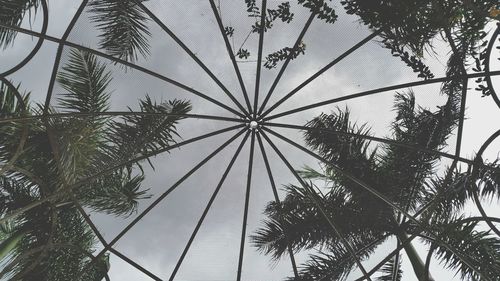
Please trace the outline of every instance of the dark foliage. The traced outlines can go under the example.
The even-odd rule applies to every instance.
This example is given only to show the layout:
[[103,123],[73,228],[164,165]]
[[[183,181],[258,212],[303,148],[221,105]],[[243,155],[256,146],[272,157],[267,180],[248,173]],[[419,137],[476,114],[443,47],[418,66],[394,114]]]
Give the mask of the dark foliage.
[[426,79],[430,79],[434,78],[434,74],[430,71],[429,67],[424,64],[422,60],[413,55],[411,55],[400,46],[396,44],[389,42],[385,42],[385,47],[391,50],[391,54],[396,57],[400,57],[402,61],[406,63],[410,67],[412,68],[414,72],[418,73],[418,77]]
[[101,31],[100,37],[101,39],[99,46],[110,54],[116,57],[124,60],[133,62],[137,60],[139,54],[145,57],[150,54],[148,40],[151,34],[147,25],[148,19],[143,11],[137,4],[136,0],[93,0],[89,5],[91,14],[91,19]]
[[[0,23],[7,25],[13,26],[20,27],[21,24],[26,14],[28,14],[30,21],[34,18],[41,3],[41,0],[0,0]],[[6,28],[0,27],[0,47],[4,49],[13,43],[16,36],[18,32]]]
[[242,59],[246,59],[250,56],[250,52],[246,49],[239,49],[236,55],[238,56],[238,58]]
[[331,24],[335,23],[338,17],[334,9],[327,3],[332,1],[331,0],[325,1],[327,0],[298,0],[297,2],[306,8],[308,8],[312,13],[316,14],[319,19],[323,20],[327,23]]
[[266,56],[264,66],[269,69],[275,68],[279,62],[288,59],[288,58],[292,60],[296,58],[301,54],[305,54],[306,45],[302,42],[299,44],[297,49],[286,47],[282,49],[270,54]]

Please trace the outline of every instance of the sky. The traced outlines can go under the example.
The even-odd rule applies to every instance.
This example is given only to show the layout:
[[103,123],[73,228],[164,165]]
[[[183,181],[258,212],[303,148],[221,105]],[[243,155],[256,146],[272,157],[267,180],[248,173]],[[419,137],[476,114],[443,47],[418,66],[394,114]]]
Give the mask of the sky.
[[[183,183],[148,214],[114,246],[117,250],[163,279],[168,279],[197,222],[242,138],[239,137]],[[176,276],[177,281],[219,281],[236,279],[250,148],[247,141],[232,168]],[[397,58],[392,57],[387,49],[382,48],[375,37],[315,80],[272,112],[277,113],[313,103],[398,83],[416,81],[416,75]],[[244,104],[242,92],[208,1],[202,0],[171,1],[149,0],[145,5],[196,54],[240,102]],[[355,18],[344,13],[340,4],[332,4],[340,15],[337,23],[328,24],[315,19],[305,36],[306,54],[292,61],[269,101],[272,105],[328,63],[372,33]],[[113,72],[111,110],[124,110],[137,107],[139,99],[147,94],[157,101],[177,99],[189,100],[194,105],[191,113],[235,117],[232,113],[175,86],[137,70],[129,69],[102,59]],[[210,78],[154,21],[150,20],[148,26],[152,34],[150,39],[151,53],[147,58],[139,58],[137,64],[185,84],[233,108],[234,104]],[[254,157],[245,248],[242,273],[242,281],[280,280],[292,274],[289,258],[273,263],[270,258],[256,251],[247,238],[262,224],[264,206],[274,198],[260,151],[256,145]],[[230,132],[153,157],[154,169],[146,165],[146,180],[142,186],[150,189],[151,198],[140,202],[139,213],[199,162],[235,133]],[[354,121],[371,125],[373,135],[384,137],[390,136],[389,126],[395,115],[392,107],[395,92],[391,91],[317,108],[279,118],[276,122],[301,125],[323,112],[329,113],[339,108],[350,107]],[[500,111],[491,98],[482,96],[471,87],[467,99],[467,118],[464,125],[464,138],[461,156],[472,159],[483,142],[498,129]],[[33,101],[44,102],[57,47],[56,43],[44,42],[40,51],[26,66],[9,77],[16,84],[22,81],[22,88],[31,92]],[[308,10],[293,4],[294,19],[289,25],[278,22],[265,34],[263,53],[268,54],[284,47],[292,47],[309,15]],[[245,39],[253,22],[246,14],[244,1],[219,0],[223,23],[236,29],[230,43],[237,49]],[[61,37],[79,5],[80,1],[50,0],[48,36]],[[30,36],[19,34],[14,45],[0,52],[0,72],[10,68],[28,54],[38,40]],[[98,48],[99,34],[86,9],[67,40],[92,48]],[[184,140],[233,125],[229,122],[186,118],[179,124],[178,131]],[[255,89],[258,36],[253,33],[244,45],[251,53],[249,60],[238,64],[252,103]],[[91,218],[109,242],[138,214],[123,219],[91,212]],[[150,278],[111,253],[110,280],[150,280]],[[274,142],[296,169],[306,166],[319,167],[315,159],[271,136]],[[450,51],[441,38],[435,38],[436,54],[426,54],[426,62],[437,77],[441,77]],[[297,182],[269,145],[265,145],[277,187]],[[413,88],[419,105],[432,108],[445,102],[439,94],[439,84]],[[280,64],[275,70],[262,69],[259,101],[264,98],[279,70]],[[369,269],[395,246],[395,240],[389,240],[378,248],[373,258],[362,263]],[[436,280],[454,280],[453,273],[434,263],[430,269]],[[303,145],[302,133],[296,130],[275,129],[280,133]],[[500,149],[498,138],[484,154],[486,159],[495,160]],[[31,24],[26,21],[23,26],[39,32],[43,16],[39,13]],[[415,280],[409,263],[403,259],[404,280]],[[493,202],[486,210],[491,213],[499,213],[497,202]],[[51,105],[64,90],[56,86]],[[307,259],[307,253],[297,253],[296,258],[299,263]],[[426,248],[417,242],[417,250],[425,258]],[[454,153],[455,137],[451,137],[449,152]],[[268,6],[274,7],[284,1],[268,1]],[[65,47],[62,62],[66,61],[70,49]],[[360,277],[356,270],[348,280]],[[467,212],[475,212],[474,208],[468,207]],[[497,86],[500,78],[493,78]]]

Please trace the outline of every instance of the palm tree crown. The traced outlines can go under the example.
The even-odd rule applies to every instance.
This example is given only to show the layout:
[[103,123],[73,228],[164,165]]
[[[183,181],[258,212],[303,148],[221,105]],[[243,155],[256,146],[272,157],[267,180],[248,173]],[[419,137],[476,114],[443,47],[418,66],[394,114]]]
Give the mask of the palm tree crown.
[[[107,257],[103,256],[99,262],[84,270],[87,263],[93,258],[96,242],[96,238],[86,221],[81,206],[100,212],[121,216],[130,216],[137,208],[138,200],[148,197],[147,191],[140,186],[144,179],[139,162],[135,159],[171,145],[177,136],[176,125],[191,108],[189,102],[178,100],[156,103],[148,97],[140,101],[141,115],[128,115],[118,118],[104,115],[109,107],[109,87],[112,77],[105,64],[99,62],[95,56],[85,52],[72,50],[67,63],[58,74],[58,81],[65,93],[58,98],[56,106],[45,111],[39,107],[29,107],[29,94],[22,95],[8,83],[2,83],[0,95],[0,116],[4,119],[18,120],[0,125],[0,157],[4,170],[0,180],[0,210],[2,219],[1,246],[2,260],[8,260],[0,276],[24,280],[102,280],[108,269]],[[26,212],[11,216],[27,206],[31,206]],[[99,173],[106,168],[108,173]]]
[[[479,185],[482,195],[499,197],[500,174],[497,163],[489,164],[490,168],[496,168],[493,173],[485,170],[461,172],[457,167],[449,167],[444,177],[436,176],[436,170],[440,156],[435,153],[416,150],[390,144],[374,147],[364,137],[371,133],[366,124],[359,126],[351,122],[349,110],[339,110],[331,114],[322,114],[309,122],[305,137],[306,144],[329,162],[339,166],[340,170],[325,164],[320,171],[307,167],[299,172],[305,185],[285,185],[286,198],[280,203],[270,202],[265,209],[266,219],[263,226],[252,236],[254,245],[277,260],[286,254],[289,246],[295,251],[306,249],[319,249],[320,254],[312,255],[301,271],[301,280],[344,280],[356,266],[355,260],[349,252],[339,236],[334,233],[328,219],[333,220],[361,260],[366,259],[390,236],[395,236],[401,244],[411,235],[420,236],[435,252],[435,256],[446,266],[460,273],[464,280],[496,280],[500,274],[500,239],[477,227],[478,221],[469,221],[461,211],[465,203],[472,198],[471,190],[477,190]],[[440,150],[445,147],[446,142],[458,120],[457,102],[453,96],[435,112],[416,106],[414,94],[410,92],[397,94],[395,104],[396,118],[391,127],[394,140],[401,143],[411,143],[427,149]],[[401,213],[384,203],[347,177],[345,173],[352,175],[370,185],[397,205],[414,214],[424,205],[432,204],[431,208],[420,215],[420,222],[426,225],[424,229],[410,220],[404,219]],[[401,280],[400,257],[388,261],[380,270],[382,275],[381,280]],[[420,281],[424,279],[424,265],[411,243],[403,247]],[[440,240],[432,238],[437,234]]]

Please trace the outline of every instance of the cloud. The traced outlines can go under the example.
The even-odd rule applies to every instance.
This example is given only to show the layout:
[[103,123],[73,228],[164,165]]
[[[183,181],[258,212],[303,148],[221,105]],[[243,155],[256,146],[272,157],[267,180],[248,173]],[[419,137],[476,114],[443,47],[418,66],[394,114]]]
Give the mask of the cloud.
[[[168,278],[208,200],[223,173],[241,138],[181,185],[116,244],[117,249],[162,278]],[[249,148],[248,143],[244,148],[206,219],[179,272],[179,280],[235,280],[247,174]],[[368,89],[415,80],[415,75],[399,61],[375,43],[368,43],[317,79],[281,106],[276,112],[292,109],[315,102],[343,96]],[[207,1],[167,1],[151,0],[145,4],[185,42],[228,88],[243,105],[243,95]],[[304,40],[307,45],[306,55],[293,60],[270,101],[270,106],[336,57],[369,34],[367,28],[357,23],[354,17],[342,15],[338,23],[330,25],[315,20]],[[150,21],[152,54],[150,58],[138,60],[140,65],[194,88],[225,104],[235,107],[219,87],[156,25]],[[193,104],[193,113],[234,116],[219,107],[165,82],[138,71],[110,65],[114,69],[113,94],[113,108],[119,110],[136,106],[138,99],[148,94],[157,100],[178,98],[190,100]],[[145,186],[150,188],[155,198],[141,203],[141,210],[231,135],[225,134],[165,154],[153,159],[155,170],[148,168]],[[342,107],[348,105],[359,122],[370,122],[378,136],[386,136],[389,123],[393,117],[392,107],[393,91],[342,103]],[[39,55],[28,66],[12,77],[36,93],[36,100],[43,100],[57,44],[45,43]],[[250,203],[247,237],[260,224],[264,204],[273,199],[260,151],[256,149]],[[283,260],[274,269],[269,265],[269,257],[258,254],[246,239],[243,274],[245,280],[276,280],[291,274],[289,260]],[[297,17],[291,25],[278,24],[265,38],[265,51],[270,52],[293,44],[308,15],[303,8],[293,6]],[[243,1],[220,1],[225,22],[236,28],[235,45],[244,40],[251,20],[245,15]],[[60,36],[76,6],[65,0],[51,0],[51,32]],[[178,127],[184,140],[228,126],[227,122],[192,119],[184,122]],[[98,34],[85,13],[71,34],[70,41],[97,48]],[[124,281],[147,280],[146,276],[114,256],[111,265],[111,279]],[[93,219],[109,241],[133,218],[122,220],[92,213]],[[480,129],[485,123],[469,123],[466,127],[469,138],[465,143],[467,154],[489,135]],[[278,186],[294,181],[293,176],[266,145]],[[280,142],[278,146],[297,169],[305,164],[316,165],[317,161]],[[301,125],[319,113],[334,110],[334,104],[283,118],[279,121]],[[489,101],[473,97],[468,111],[480,120],[499,120],[485,115],[496,109],[481,110]],[[239,63],[249,94],[253,102],[255,71],[255,63]],[[262,70],[261,102],[276,74],[277,70]],[[250,36],[248,47],[256,59],[257,35]],[[284,130],[278,130],[300,142],[302,133]],[[443,63],[430,58],[430,63],[438,72]],[[15,48],[11,56],[21,56],[25,49]],[[404,270],[411,271],[410,266],[405,263]],[[438,100],[426,101],[437,106]],[[428,95],[419,88],[419,95]],[[448,275],[433,268],[437,274]],[[57,87],[55,93],[61,93]]]

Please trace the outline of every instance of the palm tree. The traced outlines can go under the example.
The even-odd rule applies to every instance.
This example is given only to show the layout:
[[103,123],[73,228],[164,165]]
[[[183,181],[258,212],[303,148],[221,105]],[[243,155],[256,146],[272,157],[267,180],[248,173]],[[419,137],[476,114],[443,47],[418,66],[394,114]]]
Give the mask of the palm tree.
[[[135,212],[139,200],[149,196],[141,184],[144,178],[140,161],[135,160],[140,156],[149,155],[172,144],[177,136],[176,125],[191,108],[189,102],[178,100],[156,103],[149,96],[139,101],[140,114],[129,114],[118,118],[111,115],[106,115],[109,105],[111,74],[94,55],[81,51],[71,50],[67,64],[63,66],[57,77],[57,81],[64,90],[55,107],[46,109],[39,105],[29,106],[29,94],[22,94],[7,80],[3,81],[0,88],[0,120],[6,121],[0,124],[0,159],[2,172],[0,176],[0,217],[2,221],[0,236],[0,251],[3,268],[0,277],[15,280],[78,280],[93,281],[102,280],[109,268],[107,257],[103,256],[96,263],[82,271],[93,257],[97,238],[87,222],[82,206],[95,211],[125,217]],[[103,168],[109,169],[107,173],[102,173]]]
[[[499,165],[494,163],[489,165],[495,172],[477,168],[462,173],[456,165],[451,165],[443,177],[437,176],[436,171],[440,156],[435,153],[409,149],[401,146],[389,144],[375,147],[364,137],[371,133],[366,124],[358,126],[350,121],[349,109],[339,110],[331,114],[322,114],[308,123],[305,138],[306,144],[329,162],[338,165],[339,170],[326,163],[320,171],[307,167],[299,172],[303,180],[301,185],[285,185],[286,198],[280,203],[270,202],[265,209],[266,218],[262,225],[252,237],[254,244],[259,250],[277,260],[286,255],[290,246],[295,252],[307,249],[318,249],[319,253],[311,256],[300,272],[300,280],[344,280],[356,266],[356,262],[341,238],[332,231],[332,220],[361,260],[369,258],[376,248],[390,237],[396,237],[400,246],[411,236],[420,236],[444,266],[461,274],[463,280],[496,280],[500,274],[500,239],[478,228],[478,221],[467,217],[461,212],[464,206],[473,196],[473,190],[479,190],[484,197],[500,196],[500,178]],[[409,143],[431,150],[440,150],[445,147],[447,139],[457,124],[460,100],[451,95],[446,103],[434,112],[416,105],[414,95],[412,91],[396,95],[395,108],[397,115],[391,127],[393,139],[401,143]],[[385,204],[343,174],[348,173],[366,183],[408,212],[419,215],[424,228],[410,220],[404,219],[401,213]],[[402,280],[400,253],[381,266],[379,280]],[[428,276],[423,262],[410,241],[403,248],[419,280],[433,280]],[[419,208],[426,205],[432,205],[427,211],[419,214]]]
[[[478,157],[478,164],[463,172],[455,160],[442,178],[435,173],[441,156],[429,151],[438,151],[446,147],[446,140],[457,125],[461,127],[460,121],[463,92],[467,91],[467,80],[458,77],[468,69],[467,59],[481,53],[481,42],[486,34],[481,31],[499,3],[492,1],[397,1],[342,1],[349,14],[357,14],[364,23],[374,29],[381,29],[384,44],[395,56],[399,56],[423,78],[432,78],[432,74],[419,59],[427,47],[432,49],[431,40],[441,33],[453,51],[448,62],[447,76],[457,78],[444,83],[441,90],[449,100],[435,112],[416,106],[413,91],[396,94],[395,108],[397,115],[391,127],[393,140],[399,143],[407,143],[426,149],[421,151],[390,144],[374,147],[365,137],[371,133],[366,124],[358,126],[350,121],[348,109],[318,116],[306,124],[305,140],[309,147],[326,161],[320,172],[308,167],[299,172],[301,185],[285,185],[286,196],[282,203],[270,202],[265,210],[266,218],[263,225],[252,237],[254,245],[262,252],[277,260],[287,254],[289,250],[318,249],[319,253],[311,256],[309,261],[304,264],[300,276],[300,280],[344,280],[359,263],[352,252],[361,260],[369,258],[376,248],[390,237],[396,237],[399,247],[404,250],[419,280],[432,280],[428,268],[432,254],[446,267],[459,273],[464,280],[496,280],[500,274],[500,240],[478,226],[480,219],[467,217],[462,211],[465,204],[471,200],[477,203],[481,194],[483,198],[500,197],[500,174],[497,163],[484,164]],[[392,258],[378,265],[380,280],[401,280],[401,255],[397,250]],[[372,187],[405,211],[418,217],[420,224],[403,217],[403,213],[383,203],[372,194],[344,174],[351,175]],[[410,241],[419,236],[429,247],[429,253],[424,263]],[[464,5],[474,8],[464,10]],[[405,48],[409,49],[413,56],[409,55]],[[426,205],[425,211],[418,211]],[[324,186],[318,187],[320,181]]]

